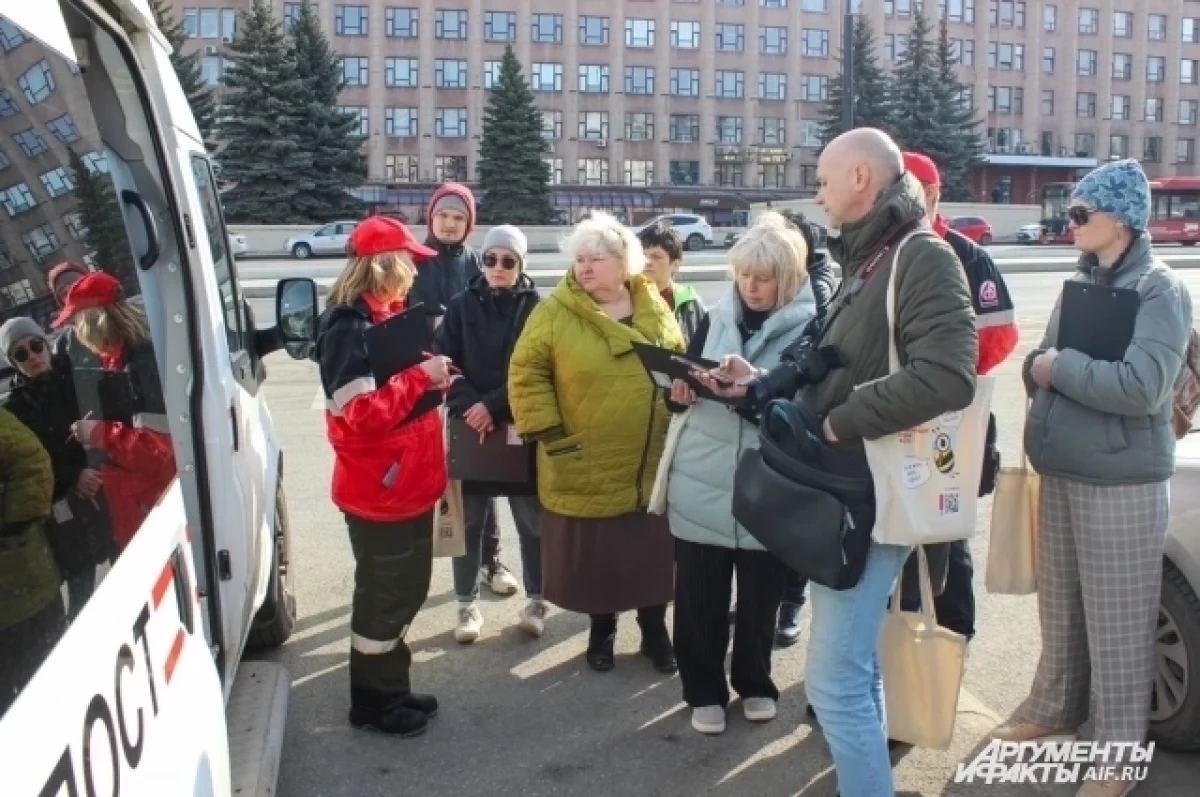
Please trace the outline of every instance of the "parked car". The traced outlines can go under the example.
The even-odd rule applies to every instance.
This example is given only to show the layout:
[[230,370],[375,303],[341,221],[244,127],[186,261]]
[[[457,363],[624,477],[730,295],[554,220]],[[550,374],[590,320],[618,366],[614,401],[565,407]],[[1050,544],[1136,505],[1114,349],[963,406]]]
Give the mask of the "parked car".
[[1040,223],[1022,225],[1017,232],[1017,241],[1023,243],[1035,243],[1040,242],[1043,228]]
[[635,228],[635,232],[639,232],[661,220],[674,227],[684,240],[686,249],[696,251],[713,244],[713,238],[711,226],[703,217],[691,214],[663,214],[653,218]]
[[248,242],[245,235],[230,232],[229,235],[229,247],[234,256],[244,254],[248,251]]
[[317,254],[344,254],[350,233],[357,225],[357,221],[339,221],[324,225],[309,233],[293,236],[287,239],[283,248],[299,259],[305,259]]
[[1163,748],[1178,751],[1200,751],[1200,585],[1200,430],[1178,442],[1176,454],[1177,469],[1170,486],[1171,506],[1164,558],[1164,570],[1156,642],[1156,662],[1150,722],[1150,737]]
[[981,246],[989,245],[993,239],[993,230],[990,224],[982,217],[972,216],[960,216],[952,219],[950,223],[952,228]]

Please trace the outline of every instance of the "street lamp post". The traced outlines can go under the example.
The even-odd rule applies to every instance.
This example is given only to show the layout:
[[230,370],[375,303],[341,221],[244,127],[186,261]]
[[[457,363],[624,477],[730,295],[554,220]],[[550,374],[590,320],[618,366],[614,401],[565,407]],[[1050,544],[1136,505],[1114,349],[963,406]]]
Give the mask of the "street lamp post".
[[844,0],[845,8],[843,23],[843,49],[842,78],[843,100],[842,107],[843,129],[847,132],[854,127],[855,70],[854,65],[854,24],[855,16],[852,9],[854,0]]

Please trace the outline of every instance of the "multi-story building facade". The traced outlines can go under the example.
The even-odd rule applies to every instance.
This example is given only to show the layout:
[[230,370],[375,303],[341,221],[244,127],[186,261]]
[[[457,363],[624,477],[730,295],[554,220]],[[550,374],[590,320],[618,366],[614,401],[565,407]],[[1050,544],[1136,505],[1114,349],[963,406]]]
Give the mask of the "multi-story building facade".
[[[358,117],[369,162],[369,199],[415,209],[433,182],[473,179],[487,93],[506,45],[513,45],[544,113],[549,162],[560,208],[603,206],[631,212],[659,207],[698,210],[719,223],[748,200],[815,192],[820,115],[838,63],[845,0],[491,0],[315,0],[315,8],[344,64],[343,107]],[[1138,157],[1152,176],[1196,174],[1200,116],[1200,1],[1187,0],[924,0],[927,13],[947,21],[970,101],[983,117],[990,150],[973,186],[980,201],[1032,201],[1043,181],[1067,178],[1108,158]],[[205,75],[215,83],[222,70],[221,48],[251,0],[174,0],[202,55]],[[917,0],[849,0],[854,11],[870,17],[885,69],[903,55]],[[271,0],[285,22],[294,19],[301,3]]]

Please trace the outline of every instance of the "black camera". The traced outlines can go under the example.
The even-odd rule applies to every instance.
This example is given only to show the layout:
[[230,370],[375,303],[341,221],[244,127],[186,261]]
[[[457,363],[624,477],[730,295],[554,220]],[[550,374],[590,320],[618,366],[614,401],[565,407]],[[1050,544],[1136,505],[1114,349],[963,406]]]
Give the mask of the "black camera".
[[747,383],[746,404],[756,413],[760,412],[770,400],[781,398],[792,398],[802,387],[822,381],[832,370],[844,367],[847,361],[841,351],[837,347],[830,345],[819,347],[815,346],[816,336],[807,331],[782,352],[780,363],[766,374]]

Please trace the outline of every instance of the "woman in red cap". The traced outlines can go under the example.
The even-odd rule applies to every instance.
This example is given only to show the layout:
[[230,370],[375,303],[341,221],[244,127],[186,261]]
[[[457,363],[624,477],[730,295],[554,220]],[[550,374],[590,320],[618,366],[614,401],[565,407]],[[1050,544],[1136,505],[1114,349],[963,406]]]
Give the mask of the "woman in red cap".
[[72,434],[82,445],[103,455],[100,476],[107,498],[114,542],[119,552],[126,547],[176,475],[176,467],[159,374],[146,317],[141,309],[122,298],[119,280],[104,271],[90,272],[71,284],[64,297],[62,310],[52,323],[55,328],[71,323],[77,341],[97,357],[104,372],[122,375],[108,384],[119,386],[111,401],[102,402],[103,417],[76,421]]
[[365,336],[366,330],[403,310],[416,273],[412,256],[429,257],[435,253],[419,243],[402,223],[377,215],[359,224],[349,238],[350,262],[331,288],[327,308],[319,320],[316,353],[327,404],[327,435],[335,453],[331,499],[345,515],[356,565],[351,625],[351,725],[405,737],[423,734],[438,705],[434,696],[413,693],[410,688],[411,654],[403,638],[427,594],[431,575],[434,509],[447,486],[441,413],[430,411],[409,417],[424,393],[448,387],[449,359],[433,356],[377,385],[370,362]]

